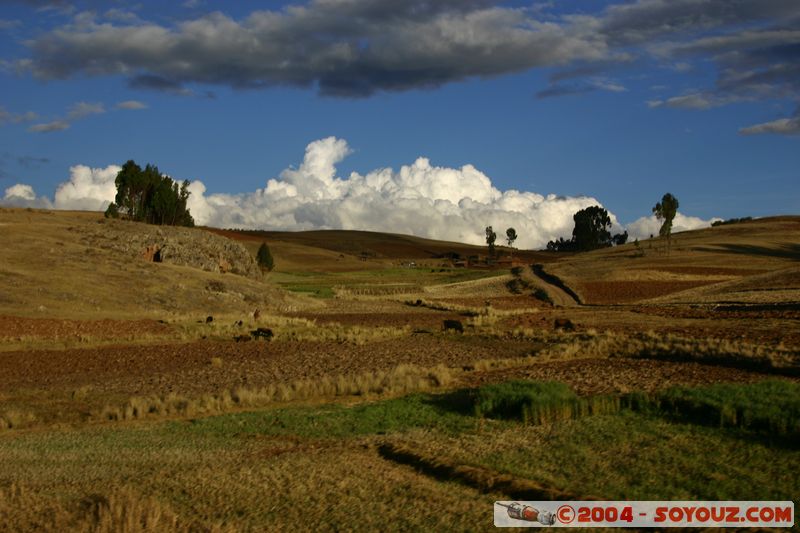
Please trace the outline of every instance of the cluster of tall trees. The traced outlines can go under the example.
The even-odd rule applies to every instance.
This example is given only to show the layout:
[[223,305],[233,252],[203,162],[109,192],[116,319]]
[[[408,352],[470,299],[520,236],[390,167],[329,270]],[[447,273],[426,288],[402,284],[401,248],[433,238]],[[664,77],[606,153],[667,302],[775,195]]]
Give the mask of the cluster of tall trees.
[[143,169],[131,159],[125,163],[115,179],[117,191],[115,202],[110,204],[106,212],[106,216],[116,218],[121,215],[131,220],[162,225],[194,226],[194,221],[187,207],[187,203],[190,193],[188,189],[189,181],[184,181],[180,184],[160,173],[156,166],[149,164]]

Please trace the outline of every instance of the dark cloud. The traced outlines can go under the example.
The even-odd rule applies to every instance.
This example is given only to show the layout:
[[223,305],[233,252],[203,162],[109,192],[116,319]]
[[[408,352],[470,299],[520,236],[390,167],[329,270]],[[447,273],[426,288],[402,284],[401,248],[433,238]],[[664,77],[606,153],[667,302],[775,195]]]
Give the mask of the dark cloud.
[[383,0],[314,0],[273,11],[256,11],[241,20],[217,12],[169,26],[140,21],[103,23],[84,17],[30,41],[31,57],[20,62],[41,79],[67,78],[78,74],[127,76],[132,88],[155,90],[180,95],[202,95],[187,87],[197,84],[218,85],[241,89],[259,89],[277,86],[315,88],[320,94],[336,97],[368,97],[376,92],[431,88],[475,77],[490,77],[541,67],[560,67],[537,97],[542,98],[599,90],[620,91],[625,87],[608,79],[622,68],[632,68],[654,59],[678,71],[709,60],[717,67],[718,77],[713,87],[698,88],[694,93],[667,97],[651,106],[702,109],[740,101],[773,98],[797,98],[800,93],[800,0],[621,0],[596,14],[557,15],[534,8],[514,8],[495,0],[410,0],[399,2]]
[[367,96],[377,91],[393,91],[435,86],[475,76],[494,76],[541,66],[565,64],[577,59],[602,59],[606,48],[595,35],[568,31],[567,25],[540,22],[530,17],[526,10],[492,7],[485,1],[426,1],[388,2],[381,0],[318,0],[307,5],[290,7],[280,11],[258,11],[240,22],[217,12],[170,28],[153,24],[121,25],[86,23],[63,27],[32,41],[32,71],[41,78],[64,78],[80,73],[94,75],[117,74],[132,75],[131,86],[183,94],[187,83],[218,84],[247,89],[284,85],[317,88],[324,94],[340,96]]
[[733,27],[744,24],[748,25],[759,22],[794,20],[800,19],[800,3],[795,0],[639,0],[632,3],[626,3],[609,7],[604,14],[601,29],[614,43],[627,44],[647,42],[656,38],[678,34],[694,34],[723,27]]

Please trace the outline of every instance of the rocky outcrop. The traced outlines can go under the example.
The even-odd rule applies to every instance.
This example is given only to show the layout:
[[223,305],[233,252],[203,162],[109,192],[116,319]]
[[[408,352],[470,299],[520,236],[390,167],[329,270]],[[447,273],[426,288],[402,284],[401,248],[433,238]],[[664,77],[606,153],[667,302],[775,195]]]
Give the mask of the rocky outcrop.
[[121,220],[103,219],[82,237],[83,244],[113,250],[122,256],[155,262],[160,262],[196,268],[211,272],[230,273],[257,279],[261,278],[261,272],[254,258],[242,244],[200,229],[168,226],[156,226]]

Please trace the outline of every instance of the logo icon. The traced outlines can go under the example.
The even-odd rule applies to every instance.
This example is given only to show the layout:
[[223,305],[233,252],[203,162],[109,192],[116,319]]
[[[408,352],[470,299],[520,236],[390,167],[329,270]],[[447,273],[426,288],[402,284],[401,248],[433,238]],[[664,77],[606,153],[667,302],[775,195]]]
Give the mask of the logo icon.
[[531,522],[538,522],[543,525],[554,525],[556,516],[551,512],[544,510],[540,510],[533,507],[514,502],[507,504],[497,502],[497,505],[505,507],[510,518],[520,520]]

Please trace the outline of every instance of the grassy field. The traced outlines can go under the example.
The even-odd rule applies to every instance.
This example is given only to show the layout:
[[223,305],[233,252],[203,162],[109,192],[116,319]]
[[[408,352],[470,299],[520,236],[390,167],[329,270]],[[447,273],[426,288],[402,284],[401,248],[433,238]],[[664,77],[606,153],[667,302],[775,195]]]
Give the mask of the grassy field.
[[[430,529],[481,529],[491,526],[488,512],[494,499],[520,496],[491,490],[491,481],[462,473],[477,469],[528,480],[579,497],[601,497],[605,499],[705,499],[709,500],[792,499],[800,489],[795,473],[800,467],[800,451],[794,446],[776,446],[741,431],[676,422],[657,416],[627,411],[542,424],[480,418],[470,411],[470,399],[482,391],[451,393],[409,396],[374,402],[299,406],[157,423],[85,428],[77,431],[34,431],[0,436],[0,459],[5,466],[0,475],[0,523],[32,524],[44,519],[36,510],[59,509],[51,517],[65,527],[94,520],[82,511],[90,500],[106,507],[116,497],[159,509],[159,517],[172,517],[169,530],[179,526],[241,530],[287,529],[301,523],[321,529],[384,530]],[[419,459],[462,472],[452,481],[421,472],[382,452],[388,446],[408,451]],[[555,383],[540,388],[552,399]],[[741,397],[756,398],[746,388],[740,388]],[[19,508],[28,499],[33,508]],[[121,525],[112,521],[112,531]]]
[[[485,530],[492,527],[492,501],[512,499],[798,499],[800,418],[800,278],[796,264],[800,235],[800,217],[761,219],[675,235],[669,255],[658,239],[582,254],[515,251],[527,263],[514,270],[453,268],[445,254],[484,254],[481,247],[366,232],[249,233],[145,227],[124,221],[107,222],[99,215],[0,208],[0,531],[244,531],[321,530],[374,531]],[[178,262],[146,262],[143,247],[161,243],[183,250]],[[277,267],[267,274],[252,269],[252,254],[267,240]],[[252,336],[257,327],[272,331],[269,340]]]

